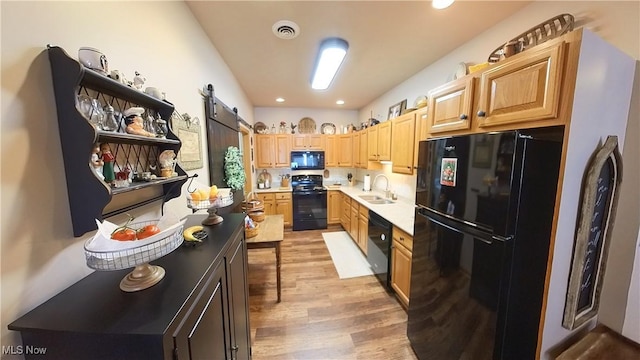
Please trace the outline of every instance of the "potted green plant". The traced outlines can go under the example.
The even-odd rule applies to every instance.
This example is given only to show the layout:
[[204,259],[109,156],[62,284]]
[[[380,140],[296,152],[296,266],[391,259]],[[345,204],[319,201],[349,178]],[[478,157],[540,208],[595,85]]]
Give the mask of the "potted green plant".
[[238,148],[234,146],[229,146],[225,154],[224,164],[225,176],[225,180],[228,186],[234,191],[242,189],[244,185],[245,180],[245,176],[243,164],[242,159],[242,154]]

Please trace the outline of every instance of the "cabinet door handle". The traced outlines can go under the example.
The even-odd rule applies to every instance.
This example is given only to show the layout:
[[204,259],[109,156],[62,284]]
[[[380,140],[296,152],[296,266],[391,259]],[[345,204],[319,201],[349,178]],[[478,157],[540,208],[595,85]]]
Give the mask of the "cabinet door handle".
[[486,116],[486,112],[482,110],[479,110],[477,114],[478,117],[484,117]]
[[465,114],[461,114],[459,118],[462,120],[465,120],[469,117]]
[[404,241],[404,237],[401,236],[399,239],[402,241]]

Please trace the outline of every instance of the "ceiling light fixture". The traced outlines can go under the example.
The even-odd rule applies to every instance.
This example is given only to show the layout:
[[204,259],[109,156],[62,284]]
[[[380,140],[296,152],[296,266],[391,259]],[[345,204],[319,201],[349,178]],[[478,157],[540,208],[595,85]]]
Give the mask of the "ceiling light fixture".
[[454,1],[455,0],[433,0],[432,3],[432,7],[436,9],[444,9],[450,6]]
[[278,97],[277,99],[276,97],[276,102],[281,103],[285,101],[285,99],[280,97]]
[[344,103],[344,100],[337,100],[336,103],[338,105],[344,105],[345,101]]
[[346,55],[348,47],[348,43],[344,40],[340,38],[329,38],[322,41],[317,58],[312,78],[312,88],[316,90],[326,90],[332,82],[336,74]]

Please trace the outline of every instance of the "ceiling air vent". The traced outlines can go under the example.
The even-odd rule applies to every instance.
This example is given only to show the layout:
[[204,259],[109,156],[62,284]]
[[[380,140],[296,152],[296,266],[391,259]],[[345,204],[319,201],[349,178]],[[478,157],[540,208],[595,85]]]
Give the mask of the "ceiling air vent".
[[295,23],[291,21],[287,20],[282,20],[277,22],[272,26],[272,30],[275,35],[279,38],[287,40],[293,39],[299,35],[300,30],[299,26]]

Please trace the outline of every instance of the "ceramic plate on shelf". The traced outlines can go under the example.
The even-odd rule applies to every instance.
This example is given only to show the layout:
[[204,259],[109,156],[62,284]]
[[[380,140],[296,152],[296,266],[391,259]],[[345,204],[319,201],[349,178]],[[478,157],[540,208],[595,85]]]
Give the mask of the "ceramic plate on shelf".
[[465,62],[461,62],[457,65],[456,70],[456,71],[454,75],[454,79],[458,79],[466,75],[467,75],[467,65]]
[[298,125],[298,129],[299,133],[304,134],[311,134],[315,133],[316,129],[316,125],[315,121],[311,118],[307,117],[303,117],[299,122]]
[[267,127],[264,123],[260,122],[256,122],[254,125],[254,132],[257,133],[262,134],[267,128]]
[[331,135],[336,134],[336,126],[332,123],[323,123],[321,126],[321,133]]

